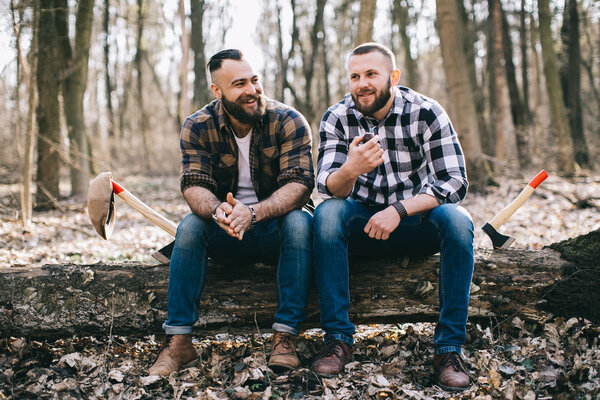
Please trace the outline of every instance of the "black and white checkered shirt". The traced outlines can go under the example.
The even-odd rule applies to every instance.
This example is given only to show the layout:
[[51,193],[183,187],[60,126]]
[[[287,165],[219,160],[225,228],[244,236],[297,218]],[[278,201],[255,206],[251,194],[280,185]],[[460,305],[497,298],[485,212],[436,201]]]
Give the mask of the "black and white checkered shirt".
[[340,168],[347,158],[349,145],[354,138],[369,131],[380,137],[380,143],[384,151],[384,162],[379,166],[370,172],[359,176],[349,196],[351,198],[372,205],[387,205],[424,193],[436,197],[440,203],[456,203],[465,198],[468,185],[464,158],[461,147],[448,115],[438,103],[408,88],[402,87],[394,87],[395,96],[394,103],[388,115],[381,121],[365,116],[356,109],[351,95],[347,94],[342,101],[330,107],[323,116],[320,126],[320,142],[318,150],[318,166],[317,185],[319,194],[325,199],[333,197],[326,186],[327,176]]

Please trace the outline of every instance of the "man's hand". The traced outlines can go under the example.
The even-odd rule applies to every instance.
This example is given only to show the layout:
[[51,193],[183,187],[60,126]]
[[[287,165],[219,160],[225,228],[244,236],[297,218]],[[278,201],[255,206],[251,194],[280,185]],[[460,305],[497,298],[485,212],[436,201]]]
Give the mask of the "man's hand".
[[234,230],[230,227],[231,221],[229,216],[234,208],[227,202],[223,202],[216,208],[214,220],[228,235],[232,236],[237,237],[234,232]]
[[348,157],[345,165],[355,178],[362,174],[369,172],[384,162],[383,155],[383,150],[379,142],[379,136],[375,136],[363,144],[359,145],[366,135],[361,135],[354,138],[350,144],[348,150]]
[[374,214],[369,220],[364,229],[364,232],[371,238],[379,240],[387,240],[392,232],[397,228],[401,220],[399,214],[393,206],[388,206],[387,208]]
[[231,211],[228,216],[230,221],[229,227],[232,231],[234,233],[229,235],[236,237],[240,240],[242,240],[244,234],[250,227],[252,219],[252,214],[250,210],[247,205],[238,200],[234,198],[230,191],[227,195],[227,202],[231,207]]

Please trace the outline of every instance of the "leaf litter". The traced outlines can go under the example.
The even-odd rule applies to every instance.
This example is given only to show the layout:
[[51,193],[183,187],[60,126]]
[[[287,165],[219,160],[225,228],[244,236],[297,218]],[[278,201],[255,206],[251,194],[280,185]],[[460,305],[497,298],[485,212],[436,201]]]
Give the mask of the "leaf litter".
[[[277,376],[266,367],[270,333],[249,329],[245,332],[195,332],[194,344],[200,359],[168,377],[147,376],[146,371],[153,362],[160,345],[156,337],[93,336],[46,339],[8,337],[0,339],[0,399],[48,398],[67,399],[301,399],[398,399],[600,399],[600,326],[581,318],[552,318],[543,323],[527,322],[516,317],[502,325],[469,323],[463,355],[474,384],[465,392],[449,393],[436,386],[432,376],[432,353],[434,324],[359,325],[355,336],[354,357],[339,378],[322,379],[309,372],[310,362],[322,346],[322,330],[309,329],[301,335],[298,345],[301,369]],[[3,239],[0,260],[1,267],[38,267],[44,264],[70,262],[80,263],[138,261],[153,263],[150,254],[172,240],[170,236],[150,224],[117,198],[117,224],[111,241],[101,240],[90,225],[84,203],[61,201],[64,211],[35,212],[32,224],[25,229],[19,224],[14,185],[0,185],[0,235]],[[600,182],[590,177],[580,177],[567,180],[551,176],[512,218],[503,225],[502,231],[516,237],[515,248],[535,249],[600,228]],[[176,178],[131,177],[123,182],[130,191],[176,223],[189,212],[178,191]],[[479,227],[518,194],[527,181],[508,178],[501,186],[490,188],[486,194],[470,194],[463,204],[473,216],[475,226]],[[477,228],[475,236],[475,247],[489,247],[488,238]]]

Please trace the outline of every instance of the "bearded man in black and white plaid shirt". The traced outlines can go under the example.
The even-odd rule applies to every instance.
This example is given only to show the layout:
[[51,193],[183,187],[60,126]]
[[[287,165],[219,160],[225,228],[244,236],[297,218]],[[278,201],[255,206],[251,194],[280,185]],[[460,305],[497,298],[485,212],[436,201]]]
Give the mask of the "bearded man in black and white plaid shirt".
[[466,334],[469,294],[473,268],[473,222],[468,212],[457,204],[465,197],[468,185],[463,154],[457,135],[444,109],[436,102],[408,88],[397,86],[400,76],[393,53],[384,45],[369,43],[354,48],[348,60],[350,92],[344,99],[327,110],[321,121],[318,157],[317,185],[319,193],[324,200],[318,207],[313,220],[313,253],[321,314],[321,326],[325,332],[325,347],[312,364],[312,371],[323,376],[336,376],[352,358],[354,326],[347,315],[350,302],[348,254],[365,255],[372,257],[396,255],[425,255],[441,252],[439,280],[440,317],[434,335],[434,370],[441,386],[448,390],[463,390],[471,384],[460,356]]

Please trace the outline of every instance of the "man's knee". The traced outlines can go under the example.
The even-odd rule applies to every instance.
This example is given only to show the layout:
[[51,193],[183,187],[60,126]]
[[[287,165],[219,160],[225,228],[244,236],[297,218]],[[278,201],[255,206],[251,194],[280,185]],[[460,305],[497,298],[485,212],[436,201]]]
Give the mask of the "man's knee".
[[322,202],[316,209],[313,221],[313,235],[322,239],[324,239],[332,235],[336,236],[343,225],[348,205],[346,200],[340,199],[329,199]]
[[312,225],[312,217],[310,213],[302,210],[293,210],[282,218],[282,230],[286,236],[295,241],[305,241],[303,240],[311,241],[312,231],[311,227]]
[[456,240],[473,241],[474,227],[472,218],[468,211],[463,207],[455,204],[444,204],[433,209],[430,215],[430,219],[445,233]]

